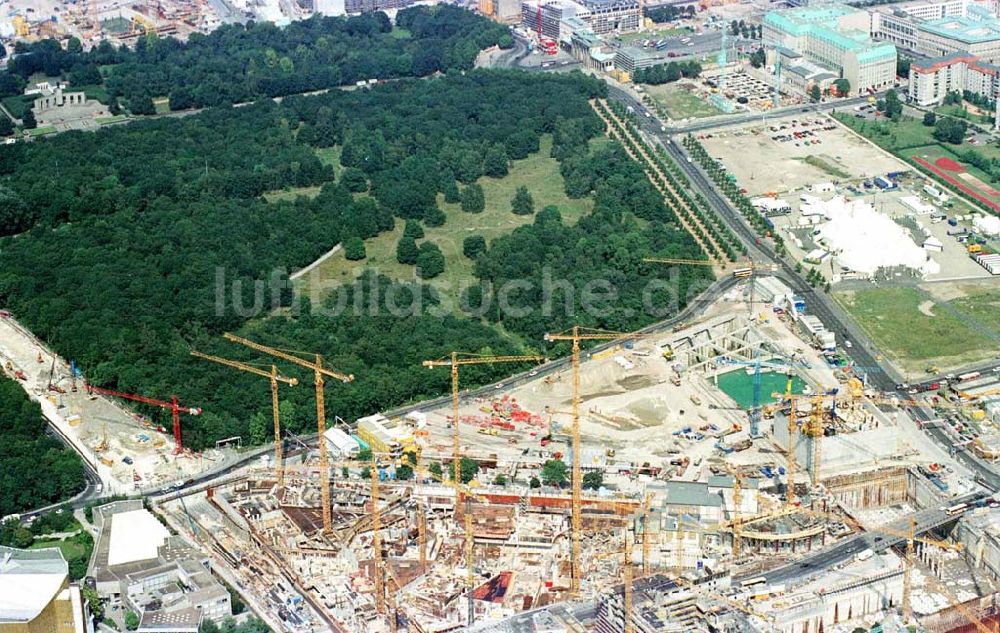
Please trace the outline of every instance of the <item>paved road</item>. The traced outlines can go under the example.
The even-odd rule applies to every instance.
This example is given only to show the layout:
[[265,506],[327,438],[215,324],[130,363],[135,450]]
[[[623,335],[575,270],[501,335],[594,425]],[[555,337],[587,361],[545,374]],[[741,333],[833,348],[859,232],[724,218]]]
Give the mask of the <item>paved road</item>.
[[770,110],[765,113],[752,113],[729,116],[719,116],[702,119],[696,119],[682,125],[675,125],[667,128],[669,133],[690,132],[698,132],[733,125],[737,125],[762,120],[771,119],[799,112],[827,112],[837,109],[841,110],[848,109],[868,102],[869,95],[843,99],[817,104],[809,104],[790,106]]
[[[832,545],[807,555],[793,562],[762,574],[772,584],[788,583],[813,573],[826,570],[848,560],[856,554],[866,549],[880,551],[905,543],[905,537],[874,530],[845,538]],[[900,519],[887,525],[887,529],[903,533],[908,532],[910,517],[917,519],[916,533],[921,534],[958,520],[961,515],[949,516],[940,508],[929,508]],[[984,497],[986,493],[974,493],[953,499],[953,504],[966,503]]]
[[[642,131],[663,146],[713,208],[748,247],[748,256],[756,262],[779,266],[777,274],[794,291],[805,300],[808,311],[820,318],[829,329],[839,335],[843,343],[844,333],[856,343],[848,354],[858,366],[873,368],[868,375],[869,384],[883,391],[892,391],[898,382],[876,359],[877,351],[867,338],[829,297],[811,287],[786,260],[777,257],[768,241],[760,239],[754,231],[718,190],[707,175],[688,156],[681,145],[679,139],[671,138],[670,133],[661,131],[659,120],[655,117],[637,117]],[[619,88],[609,86],[609,97],[631,106],[637,110],[641,107],[631,94]]]

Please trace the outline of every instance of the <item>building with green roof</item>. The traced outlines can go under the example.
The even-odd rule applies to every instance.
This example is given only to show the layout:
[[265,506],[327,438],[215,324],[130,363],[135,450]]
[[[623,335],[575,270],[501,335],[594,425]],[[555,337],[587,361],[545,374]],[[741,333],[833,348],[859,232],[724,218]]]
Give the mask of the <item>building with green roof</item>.
[[809,60],[832,70],[849,81],[852,94],[885,88],[892,85],[895,79],[896,51],[894,44],[874,41],[868,36],[869,14],[845,5],[834,4],[815,7],[804,7],[766,13],[763,21],[765,42],[784,47],[800,53]]

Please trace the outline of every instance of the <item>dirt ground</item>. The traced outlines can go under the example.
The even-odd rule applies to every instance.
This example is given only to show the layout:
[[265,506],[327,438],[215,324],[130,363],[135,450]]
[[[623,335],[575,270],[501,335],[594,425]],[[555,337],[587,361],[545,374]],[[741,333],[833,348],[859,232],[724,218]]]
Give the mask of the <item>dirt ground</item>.
[[[910,171],[909,166],[846,130],[830,117],[810,113],[773,119],[767,117],[762,122],[727,128],[698,137],[711,156],[720,159],[741,185],[752,195],[761,195],[771,192],[782,194],[809,187],[818,182],[844,180],[840,172],[848,174],[850,180],[861,180],[892,171]],[[813,134],[805,139],[773,140],[778,135],[790,135],[803,129],[809,129]],[[805,140],[819,140],[818,144],[805,144]],[[829,170],[817,165],[827,165]],[[832,125],[835,129],[823,129]],[[810,122],[806,128],[801,124]]]
[[[675,360],[669,362],[661,356],[665,345],[688,334],[686,329],[639,340],[631,350],[622,348],[601,359],[589,359],[585,352],[581,366],[581,430],[585,463],[597,464],[608,459],[608,449],[613,450],[615,461],[647,462],[665,466],[678,455],[688,456],[693,462],[714,455],[716,438],[706,433],[704,440],[694,441],[675,436],[674,432],[688,426],[697,428],[713,424],[722,429],[738,424],[743,430],[726,438],[729,443],[747,436],[747,415],[700,370],[683,370],[679,387],[671,383]],[[461,406],[460,417],[483,415],[481,407],[488,408],[505,395],[516,400],[521,407],[541,417],[543,425],[520,427],[514,432],[489,435],[476,431],[474,425],[463,422],[460,429],[462,449],[476,455],[495,454],[524,462],[545,460],[554,451],[566,452],[569,448],[571,428],[571,373],[569,369],[539,378],[510,391],[500,388],[494,396]],[[782,350],[803,350],[811,368],[801,374],[814,388],[836,384],[836,379],[818,355],[784,323],[767,314],[768,322],[759,324],[759,331]],[[450,410],[446,408],[428,412],[430,454],[449,454],[451,445]],[[740,293],[735,292],[715,303],[702,321],[721,314],[748,313]],[[734,463],[771,463],[776,457],[768,451],[750,450],[728,456]],[[551,424],[554,442],[543,449],[539,442]],[[692,480],[702,475],[699,468],[689,468],[682,478]],[[770,421],[764,420],[761,431],[768,434]]]
[[[23,371],[26,377],[22,384],[30,395],[39,400],[47,417],[97,469],[107,491],[123,493],[133,492],[137,486],[144,487],[188,477],[223,461],[226,455],[217,449],[178,457],[173,456],[174,443],[170,428],[165,433],[143,426],[137,417],[119,403],[103,397],[91,397],[86,394],[82,380],[77,379],[77,392],[73,391],[67,362],[53,354],[11,318],[0,318],[0,360],[4,366],[9,361],[13,369]],[[164,412],[155,422],[169,426],[170,413]],[[65,393],[46,389],[52,372],[52,382]],[[107,450],[95,450],[107,438]],[[123,461],[127,456],[134,463],[128,464]],[[158,394],[166,398],[170,394]]]

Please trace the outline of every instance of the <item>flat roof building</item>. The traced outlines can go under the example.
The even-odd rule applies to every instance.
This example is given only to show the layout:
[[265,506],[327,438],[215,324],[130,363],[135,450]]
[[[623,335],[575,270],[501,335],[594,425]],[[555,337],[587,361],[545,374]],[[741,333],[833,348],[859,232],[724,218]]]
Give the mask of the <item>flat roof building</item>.
[[924,2],[912,5],[907,4],[884,6],[873,9],[871,13],[871,33],[875,38],[928,57],[941,57],[956,53],[970,54],[987,63],[1000,63],[1000,21],[985,8],[949,0],[945,2]]
[[819,7],[799,8],[766,13],[763,22],[763,39],[800,53],[810,61],[828,69],[849,81],[851,94],[881,89],[894,83],[895,78],[896,48],[891,44],[874,42],[868,35],[870,20],[868,13],[842,5],[835,4]]

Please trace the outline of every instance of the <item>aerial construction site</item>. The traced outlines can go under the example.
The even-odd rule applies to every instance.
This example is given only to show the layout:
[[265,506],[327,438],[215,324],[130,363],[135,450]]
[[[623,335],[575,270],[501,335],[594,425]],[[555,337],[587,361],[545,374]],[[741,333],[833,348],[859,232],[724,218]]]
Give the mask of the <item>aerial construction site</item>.
[[[630,335],[577,329],[548,336],[572,345],[572,357],[552,363],[540,357],[496,357],[456,354],[424,362],[429,371],[452,372],[453,397],[350,421],[329,418],[322,400],[323,389],[349,389],[352,378],[312,357],[300,356],[227,334],[235,348],[248,347],[273,369],[195,353],[209,361],[260,375],[273,394],[275,437],[281,437],[278,403],[289,382],[278,368],[293,365],[312,370],[318,401],[318,436],[276,443],[272,451],[233,471],[163,492],[155,501],[171,526],[201,548],[273,626],[292,631],[576,630],[581,626],[603,631],[781,631],[852,630],[858,622],[940,622],[944,631],[990,612],[995,587],[985,550],[993,519],[981,478],[935,440],[915,411],[923,408],[945,417],[984,420],[983,401],[966,392],[968,380],[908,399],[866,386],[867,369],[847,364],[836,350],[837,334],[824,330],[779,278],[753,275],[733,283],[696,319]],[[505,362],[523,371],[504,382],[473,391],[462,389],[463,367]],[[958,530],[955,523],[968,511],[981,525]],[[980,552],[967,551],[975,533]]]

